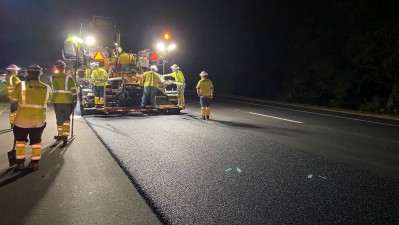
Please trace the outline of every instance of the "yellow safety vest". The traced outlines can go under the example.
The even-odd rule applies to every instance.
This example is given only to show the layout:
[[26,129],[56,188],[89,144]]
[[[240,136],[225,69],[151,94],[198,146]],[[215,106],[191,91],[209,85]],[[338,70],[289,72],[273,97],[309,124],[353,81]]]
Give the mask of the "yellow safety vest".
[[64,73],[58,73],[53,75],[50,79],[48,83],[51,87],[53,92],[53,97],[52,102],[57,104],[59,103],[68,104],[72,104],[73,102],[73,96],[77,95],[76,89],[76,85],[75,81]]
[[160,76],[156,73],[152,71],[148,71],[144,73],[143,76],[144,85],[145,87],[150,86],[157,88],[158,88],[158,86],[161,81],[161,80]]
[[10,75],[7,75],[6,78],[6,84],[8,96],[10,97],[16,85],[21,82],[19,78],[14,74]]
[[[172,76],[175,80],[177,82],[184,83],[185,81],[185,79],[183,74],[179,69],[178,71],[173,73]],[[175,84],[179,87],[183,85],[181,84]]]
[[16,86],[11,96],[11,101],[18,101],[18,112],[15,119],[15,125],[22,128],[36,128],[41,127],[45,124],[47,104],[51,98],[52,94],[51,88],[47,85],[37,80],[32,80],[34,81],[21,82]]
[[211,80],[204,78],[206,79],[201,79],[198,83],[196,87],[196,88],[200,90],[200,95],[204,97],[210,97],[212,94],[213,85],[211,81]]
[[94,82],[95,86],[105,86],[107,81],[109,77],[107,71],[101,68],[96,68],[92,73],[91,78],[96,79],[100,79],[105,81],[96,81]]

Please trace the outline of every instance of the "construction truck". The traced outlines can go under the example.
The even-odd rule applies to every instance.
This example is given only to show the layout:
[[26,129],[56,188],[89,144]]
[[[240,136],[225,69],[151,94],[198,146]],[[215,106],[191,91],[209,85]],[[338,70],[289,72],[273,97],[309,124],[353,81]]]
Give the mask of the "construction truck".
[[[139,112],[145,113],[150,112],[158,112],[170,114],[178,114],[185,107],[177,104],[177,91],[170,88],[177,82],[169,80],[163,80],[156,94],[156,108],[148,106],[140,108],[143,91],[143,82],[138,75],[143,73],[150,68],[151,65],[163,65],[156,53],[149,49],[140,50],[137,53],[123,52],[120,42],[120,34],[116,27],[116,23],[114,18],[94,16],[92,20],[85,26],[81,25],[81,36],[89,35],[96,35],[96,41],[94,45],[90,45],[89,41],[84,41],[79,38],[75,38],[70,35],[64,43],[64,48],[62,52],[63,57],[67,64],[66,70],[72,71],[76,79],[78,87],[79,104],[82,116],[89,114],[103,114]],[[108,71],[109,78],[104,88],[104,103],[102,107],[96,107],[94,99],[93,87],[95,82],[100,80],[91,78],[91,74],[93,70],[93,63],[99,63],[101,67]]]

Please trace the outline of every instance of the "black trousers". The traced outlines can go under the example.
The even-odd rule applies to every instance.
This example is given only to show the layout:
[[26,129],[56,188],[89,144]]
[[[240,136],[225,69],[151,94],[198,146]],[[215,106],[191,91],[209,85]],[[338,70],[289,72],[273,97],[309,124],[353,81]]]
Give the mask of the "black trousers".
[[[44,125],[44,126],[37,128],[23,128],[16,126],[14,126],[13,130],[15,141],[22,141],[26,142],[30,141],[30,145],[34,144],[41,143],[41,139],[43,131],[46,126],[46,122]],[[29,139],[28,141],[28,137],[29,135]]]

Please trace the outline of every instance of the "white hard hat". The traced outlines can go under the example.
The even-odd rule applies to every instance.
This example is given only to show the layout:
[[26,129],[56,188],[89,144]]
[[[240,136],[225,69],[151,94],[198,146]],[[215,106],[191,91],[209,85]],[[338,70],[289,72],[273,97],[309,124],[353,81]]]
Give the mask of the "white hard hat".
[[171,66],[171,69],[179,69],[179,66],[176,64],[175,64]]
[[207,72],[203,71],[198,75],[203,76],[207,76],[209,74]]
[[7,68],[5,69],[8,70],[13,70],[17,71],[21,69],[20,68],[14,64],[12,64]]
[[152,65],[150,68],[151,68],[151,70],[155,71],[159,71],[158,70],[156,65]]

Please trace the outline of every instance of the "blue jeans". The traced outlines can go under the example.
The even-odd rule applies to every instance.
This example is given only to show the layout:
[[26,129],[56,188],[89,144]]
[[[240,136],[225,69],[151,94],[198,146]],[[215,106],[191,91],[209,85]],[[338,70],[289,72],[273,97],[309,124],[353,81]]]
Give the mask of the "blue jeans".
[[143,92],[142,100],[141,105],[143,108],[146,104],[149,97],[150,99],[150,103],[152,107],[156,107],[156,94],[157,88],[150,86],[145,86]]
[[200,99],[200,103],[201,107],[209,107],[211,102],[211,98],[207,97],[202,97],[201,95]]

